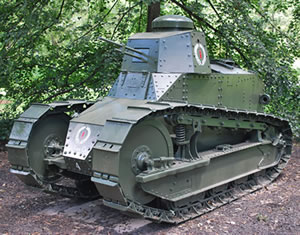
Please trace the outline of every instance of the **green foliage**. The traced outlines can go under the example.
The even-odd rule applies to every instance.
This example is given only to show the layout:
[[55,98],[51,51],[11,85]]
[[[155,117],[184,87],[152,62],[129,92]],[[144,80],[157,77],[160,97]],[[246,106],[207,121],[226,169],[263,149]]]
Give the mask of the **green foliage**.
[[[0,111],[0,138],[6,137],[10,120],[14,118],[32,102],[49,102],[56,100],[75,98],[90,99],[106,95],[108,91],[119,72],[121,55],[117,53],[108,45],[99,41],[98,36],[112,39],[124,43],[131,34],[146,30],[147,11],[148,5],[155,1],[144,1],[66,0],[34,0],[30,1],[0,0],[0,88],[5,89],[6,95],[2,98],[13,102]],[[299,135],[299,73],[291,68],[295,59],[299,57],[300,8],[296,0],[266,0],[262,1],[250,0],[240,1],[236,0],[222,1],[213,0],[191,1],[184,0],[161,1],[161,14],[185,14],[193,19],[197,28],[206,33],[210,54],[218,58],[230,58],[245,68],[256,72],[267,83],[266,90],[272,97],[272,103],[267,107],[266,111],[274,113],[290,120],[297,135]]]
[[112,3],[108,1],[88,1],[78,0],[72,1],[66,0],[56,1],[35,0],[33,1],[0,1],[0,88],[4,88],[6,92],[5,99],[11,100],[12,104],[3,111],[1,117],[3,125],[0,129],[2,136],[6,135],[7,126],[4,120],[14,118],[33,102],[39,102],[48,103],[54,100],[68,99],[72,98],[81,99],[94,99],[99,96],[106,95],[112,83],[119,73],[121,56],[117,53],[107,44],[100,42],[97,38],[101,36],[123,40],[128,36],[134,25],[125,23],[136,13],[132,12],[139,4],[121,4],[119,0]]
[[[9,111],[13,111],[11,109],[7,108],[6,112],[2,112],[1,110],[2,110],[0,106],[0,141],[2,140],[6,140],[10,133],[10,127],[12,126],[13,122],[13,116],[11,115],[9,115]],[[14,109],[13,112],[15,112]]]

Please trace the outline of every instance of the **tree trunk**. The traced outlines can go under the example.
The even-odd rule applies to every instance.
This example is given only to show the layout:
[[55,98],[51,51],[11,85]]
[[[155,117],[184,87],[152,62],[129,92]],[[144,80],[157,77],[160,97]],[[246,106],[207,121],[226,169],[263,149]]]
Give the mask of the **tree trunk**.
[[148,6],[147,21],[147,27],[146,31],[149,32],[153,31],[152,30],[152,21],[156,18],[160,16],[160,1],[157,2],[153,3],[152,3]]

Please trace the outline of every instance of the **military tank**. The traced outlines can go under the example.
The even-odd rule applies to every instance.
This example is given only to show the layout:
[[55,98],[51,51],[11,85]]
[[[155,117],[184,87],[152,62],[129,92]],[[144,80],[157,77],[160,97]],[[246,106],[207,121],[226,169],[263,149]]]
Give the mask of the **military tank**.
[[50,104],[32,104],[14,123],[7,146],[12,173],[16,174],[25,184],[40,187],[46,192],[57,193],[64,196],[92,199],[102,196],[104,205],[126,212],[134,213],[155,221],[171,223],[179,223],[203,214],[261,188],[275,179],[287,164],[291,153],[291,130],[287,121],[262,112],[271,98],[264,92],[263,82],[254,74],[243,70],[229,60],[210,60],[204,34],[194,30],[193,22],[186,16],[160,16],[152,22],[153,32],[138,33],[129,38],[127,45],[113,43],[124,54],[121,71],[107,97],[92,102],[77,100],[54,102]]

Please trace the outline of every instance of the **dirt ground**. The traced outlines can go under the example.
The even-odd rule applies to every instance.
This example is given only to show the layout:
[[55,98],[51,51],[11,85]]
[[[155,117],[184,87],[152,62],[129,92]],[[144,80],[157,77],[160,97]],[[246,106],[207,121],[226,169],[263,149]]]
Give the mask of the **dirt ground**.
[[271,185],[257,192],[244,197],[228,205],[222,207],[210,213],[179,225],[158,224],[139,218],[130,217],[115,210],[103,206],[101,200],[89,202],[78,201],[44,193],[37,189],[26,186],[13,175],[9,173],[9,165],[6,151],[0,151],[0,234],[121,234],[212,234],[300,234],[300,146],[294,147],[292,158],[287,167],[278,179]]

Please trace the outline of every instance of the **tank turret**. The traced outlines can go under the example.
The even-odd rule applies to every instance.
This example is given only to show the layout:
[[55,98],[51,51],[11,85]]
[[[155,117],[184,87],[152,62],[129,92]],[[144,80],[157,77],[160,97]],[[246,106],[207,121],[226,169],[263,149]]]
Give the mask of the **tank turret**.
[[[260,101],[260,96],[263,95],[263,83],[255,75],[243,70],[226,60],[215,60],[212,65],[209,58],[204,34],[195,30],[193,23],[189,18],[182,16],[175,16],[171,15],[159,17],[153,21],[153,32],[138,33],[130,37],[126,46],[121,47],[125,53],[122,64],[121,73],[109,93],[109,96],[123,98],[157,100],[170,100],[196,103],[200,103],[204,105],[211,105],[219,107],[245,109],[255,111],[261,111],[264,105]],[[242,99],[232,99],[232,92]],[[239,75],[233,77],[232,74]],[[125,51],[126,47],[129,51]]]
[[176,73],[195,73],[206,74],[211,73],[209,58],[206,46],[205,38],[203,33],[194,30],[193,22],[189,18],[182,16],[162,16],[154,20],[152,24],[153,30],[155,32],[145,33],[138,33],[129,38],[127,45],[144,53],[151,57],[154,63],[139,60],[128,56],[124,56],[122,67],[122,71],[127,72],[139,72]]

